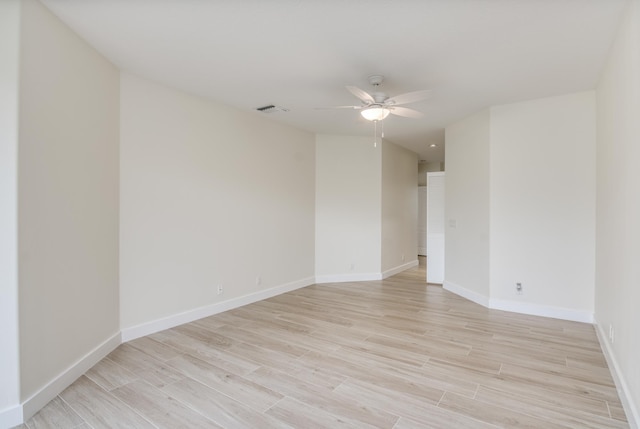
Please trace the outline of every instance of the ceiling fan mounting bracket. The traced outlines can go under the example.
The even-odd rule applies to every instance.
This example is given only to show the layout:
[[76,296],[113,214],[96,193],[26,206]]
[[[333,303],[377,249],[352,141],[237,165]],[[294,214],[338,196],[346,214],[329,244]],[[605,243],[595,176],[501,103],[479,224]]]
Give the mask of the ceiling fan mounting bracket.
[[384,80],[384,76],[380,75],[369,75],[368,78],[369,82],[372,86],[377,87],[382,84]]

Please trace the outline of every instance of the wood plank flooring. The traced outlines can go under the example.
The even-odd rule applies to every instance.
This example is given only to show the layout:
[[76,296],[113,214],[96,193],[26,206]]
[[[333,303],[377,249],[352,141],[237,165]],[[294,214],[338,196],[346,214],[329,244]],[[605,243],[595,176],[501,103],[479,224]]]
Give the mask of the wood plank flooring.
[[424,265],[381,281],[315,285],[123,344],[74,383],[25,424],[21,428],[305,428],[387,428],[402,429],[453,428],[628,428],[623,410],[592,325],[489,310],[443,290],[440,286],[424,284]]

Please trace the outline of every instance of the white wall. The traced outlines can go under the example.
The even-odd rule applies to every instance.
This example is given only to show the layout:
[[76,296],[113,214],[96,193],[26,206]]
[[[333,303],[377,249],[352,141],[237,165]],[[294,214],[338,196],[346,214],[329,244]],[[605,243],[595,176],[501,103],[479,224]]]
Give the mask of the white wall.
[[418,161],[417,154],[390,142],[382,141],[382,212],[381,239],[382,269],[383,273],[417,262],[417,239],[416,235],[417,225],[417,183]]
[[427,174],[427,225],[426,248],[426,283],[444,284],[445,255],[445,204],[446,180],[444,172],[432,172]]
[[[565,311],[578,319],[589,320],[594,308],[595,220],[595,92],[584,92],[500,106],[491,108],[490,184],[491,288],[491,300],[504,300],[550,310]],[[516,295],[515,282],[522,282],[523,295]]]
[[355,279],[374,278],[381,274],[381,228],[382,180],[381,165],[382,153],[380,144],[374,147],[371,137],[359,137],[324,135],[316,135],[316,187],[315,264],[316,275],[319,281],[343,280],[351,277]]
[[[640,423],[640,345],[638,330],[640,319],[638,308],[640,301],[640,222],[640,170],[638,166],[640,153],[640,1],[632,0],[629,6],[597,89],[598,113],[597,172],[597,237],[595,303],[595,316],[605,349],[611,357],[610,366],[619,377],[627,398],[626,409],[628,418],[635,417],[636,428]],[[614,342],[608,338],[610,325],[614,330]]]
[[[302,280],[311,282],[314,272],[314,135],[275,123],[256,114],[242,112],[126,74],[121,76],[121,276],[121,325],[126,329]],[[217,285],[223,285],[223,294],[217,295]]]
[[[445,288],[487,306],[518,312],[585,321],[592,320],[594,304],[595,225],[595,95],[593,91],[493,107],[453,124],[446,128],[447,173],[446,211],[447,225],[445,269]],[[523,294],[516,294],[516,282],[522,283]]]
[[444,162],[420,162],[418,165],[418,186],[427,186],[427,172],[437,172],[444,171]]
[[119,75],[118,70],[64,25],[36,0],[22,0],[18,183],[19,197],[19,294],[21,397],[26,400],[119,331],[118,310],[118,131]]
[[488,108],[447,127],[445,132],[447,165],[445,203],[445,288],[459,292],[466,292],[465,296],[486,305],[490,290],[490,249],[489,245],[490,193],[489,187],[490,167],[489,163],[490,145],[490,116]]
[[19,39],[20,5],[19,0],[0,1],[0,297],[0,393],[0,427],[17,425],[21,416],[17,407],[20,401],[19,395],[18,286],[17,206],[18,202],[17,171],[18,141],[18,105]]

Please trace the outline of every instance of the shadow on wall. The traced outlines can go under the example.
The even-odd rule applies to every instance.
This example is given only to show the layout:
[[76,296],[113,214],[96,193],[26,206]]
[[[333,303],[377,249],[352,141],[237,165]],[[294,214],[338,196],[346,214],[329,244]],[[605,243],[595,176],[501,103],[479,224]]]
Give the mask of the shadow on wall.
[[427,174],[425,173],[432,172],[438,172],[445,171],[445,162],[426,162],[420,161],[418,165],[418,186],[427,186]]

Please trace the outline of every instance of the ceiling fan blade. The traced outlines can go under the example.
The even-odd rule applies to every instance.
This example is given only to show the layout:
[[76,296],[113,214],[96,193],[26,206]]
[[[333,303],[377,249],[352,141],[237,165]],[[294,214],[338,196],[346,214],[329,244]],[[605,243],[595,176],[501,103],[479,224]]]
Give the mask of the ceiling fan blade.
[[342,109],[350,109],[357,110],[362,108],[362,106],[330,106],[326,107],[316,107],[313,109],[318,110],[323,110]]
[[398,105],[407,104],[424,100],[430,97],[432,90],[418,90],[420,91],[415,91],[398,95],[385,100],[385,104],[392,105]]
[[347,90],[348,90],[359,99],[368,104],[376,103],[375,102],[375,100],[370,94],[359,88],[354,86],[346,86]]
[[398,116],[410,118],[420,118],[424,116],[423,113],[420,112],[413,109],[402,107],[389,107],[390,113]]

